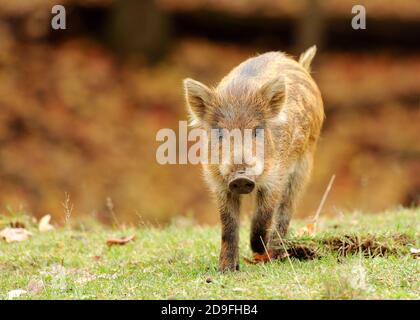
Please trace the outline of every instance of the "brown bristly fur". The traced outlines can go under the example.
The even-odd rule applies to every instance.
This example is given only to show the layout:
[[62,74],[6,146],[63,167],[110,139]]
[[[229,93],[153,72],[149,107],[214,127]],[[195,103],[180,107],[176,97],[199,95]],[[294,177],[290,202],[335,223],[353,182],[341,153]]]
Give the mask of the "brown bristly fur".
[[[265,243],[270,249],[270,242],[277,236],[274,230],[278,231],[281,237],[285,236],[298,199],[309,178],[313,163],[314,154],[324,118],[323,103],[319,89],[309,73],[311,61],[315,54],[316,48],[312,47],[302,54],[299,63],[282,52],[270,52],[248,59],[235,68],[214,88],[210,88],[194,80],[188,79],[184,80],[186,98],[192,120],[195,126],[208,130],[219,128],[230,130],[237,128],[241,130],[264,127],[264,159],[260,159],[264,168],[262,173],[251,177],[255,182],[257,203],[251,226],[251,249],[257,253],[264,253]],[[219,266],[221,271],[239,270],[238,240],[240,196],[231,192],[228,187],[228,182],[238,171],[246,168],[246,164],[207,164],[203,165],[205,178],[216,196],[222,225],[222,240]]]

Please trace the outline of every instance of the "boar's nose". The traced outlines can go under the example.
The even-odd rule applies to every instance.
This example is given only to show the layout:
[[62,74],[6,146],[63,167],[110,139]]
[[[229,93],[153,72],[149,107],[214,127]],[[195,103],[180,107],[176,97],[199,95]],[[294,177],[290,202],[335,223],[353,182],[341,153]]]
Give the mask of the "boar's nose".
[[238,194],[246,194],[251,193],[255,186],[255,183],[250,179],[246,177],[242,176],[243,177],[237,177],[233,179],[229,182],[229,188],[231,192]]

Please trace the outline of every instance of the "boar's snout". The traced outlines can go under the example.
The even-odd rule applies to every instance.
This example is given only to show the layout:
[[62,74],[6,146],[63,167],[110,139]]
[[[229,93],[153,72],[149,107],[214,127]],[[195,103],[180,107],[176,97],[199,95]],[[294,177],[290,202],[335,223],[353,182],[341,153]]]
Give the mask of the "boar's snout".
[[235,175],[235,176],[229,183],[229,188],[231,192],[238,194],[247,194],[253,191],[255,184],[253,180],[241,173],[239,173]]

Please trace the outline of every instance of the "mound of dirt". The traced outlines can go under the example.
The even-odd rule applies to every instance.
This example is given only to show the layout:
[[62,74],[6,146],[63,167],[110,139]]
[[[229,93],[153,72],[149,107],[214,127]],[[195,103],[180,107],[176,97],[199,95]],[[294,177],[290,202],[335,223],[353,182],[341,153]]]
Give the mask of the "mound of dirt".
[[366,257],[382,257],[402,253],[404,247],[409,244],[413,244],[414,240],[408,235],[399,233],[388,236],[379,236],[368,234],[364,236],[350,235],[339,236],[326,238],[321,242],[330,250],[336,251],[339,255],[346,256],[350,254],[362,254]]
[[323,243],[331,250],[336,251],[339,255],[346,256],[350,254],[362,254],[367,257],[385,256],[391,254],[396,254],[396,249],[381,243],[377,240],[375,236],[369,236],[365,238],[361,238],[354,235],[346,235],[339,237],[332,237],[324,240]]
[[264,255],[255,255],[253,260],[246,259],[247,262],[253,263],[266,262],[270,260],[283,260],[287,258],[294,258],[300,260],[310,260],[319,259],[331,252],[335,252],[340,256],[346,256],[356,254],[360,254],[364,257],[368,258],[381,257],[392,255],[406,254],[408,251],[407,246],[415,243],[414,239],[406,234],[397,233],[390,235],[383,235],[379,236],[370,234],[362,235],[349,234],[319,238],[286,239],[280,240],[271,245],[270,256]]
[[285,241],[284,246],[285,244],[286,250],[282,247],[275,247],[272,251],[272,258],[282,260],[288,258],[294,258],[300,260],[312,260],[320,258],[322,256],[317,248],[314,244],[306,243],[308,244],[298,243],[291,243],[291,241]]

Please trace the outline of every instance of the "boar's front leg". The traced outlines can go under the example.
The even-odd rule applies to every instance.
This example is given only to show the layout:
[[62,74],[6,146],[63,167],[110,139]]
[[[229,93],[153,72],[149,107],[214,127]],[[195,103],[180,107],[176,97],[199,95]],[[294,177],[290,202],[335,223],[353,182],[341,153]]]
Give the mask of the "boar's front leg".
[[228,192],[218,196],[218,202],[221,222],[222,226],[221,245],[219,264],[220,271],[232,271],[239,270],[239,248],[238,244],[239,240],[239,208],[240,202],[239,196]]
[[263,189],[259,189],[257,192],[257,198],[256,211],[252,217],[251,228],[251,239],[250,237],[251,248],[254,253],[264,254],[266,249],[264,246],[266,246],[268,241],[268,233],[272,223],[272,219],[273,213],[277,204],[278,204],[278,200],[273,193],[267,190]]
[[296,162],[295,169],[289,176],[283,191],[282,198],[278,206],[274,215],[274,223],[272,232],[270,242],[274,243],[279,240],[279,237],[285,237],[290,223],[291,218],[295,210],[297,202],[308,180],[312,167],[312,153],[308,153]]

